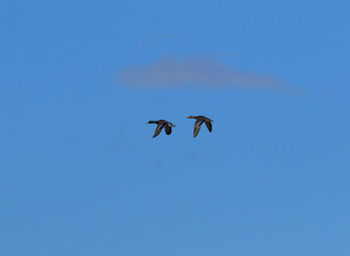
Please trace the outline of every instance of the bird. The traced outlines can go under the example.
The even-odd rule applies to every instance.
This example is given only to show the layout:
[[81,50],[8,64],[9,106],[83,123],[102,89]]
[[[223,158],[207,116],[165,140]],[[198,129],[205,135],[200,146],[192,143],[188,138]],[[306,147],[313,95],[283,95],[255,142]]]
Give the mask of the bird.
[[186,118],[189,119],[196,119],[196,121],[194,127],[193,137],[196,137],[198,134],[200,130],[202,124],[205,123],[210,133],[211,131],[212,133],[212,122],[214,121],[204,116],[190,116]]
[[160,120],[156,121],[151,120],[146,123],[147,124],[157,124],[157,126],[153,136],[153,138],[159,135],[162,129],[164,128],[167,135],[170,135],[172,132],[172,127],[175,127],[175,125],[168,121],[164,120]]

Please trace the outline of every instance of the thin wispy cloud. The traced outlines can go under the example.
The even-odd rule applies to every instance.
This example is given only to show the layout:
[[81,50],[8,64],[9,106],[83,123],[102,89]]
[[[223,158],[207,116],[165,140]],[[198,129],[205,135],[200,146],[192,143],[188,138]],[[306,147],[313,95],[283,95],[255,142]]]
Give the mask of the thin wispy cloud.
[[166,58],[146,65],[126,68],[121,72],[119,77],[122,84],[126,86],[140,88],[160,88],[173,87],[175,88],[191,86],[211,88],[230,87],[259,88],[276,88],[281,89],[289,87],[285,83],[273,76],[257,74],[253,72],[244,71],[228,66],[210,58],[187,58],[183,59],[171,58]]

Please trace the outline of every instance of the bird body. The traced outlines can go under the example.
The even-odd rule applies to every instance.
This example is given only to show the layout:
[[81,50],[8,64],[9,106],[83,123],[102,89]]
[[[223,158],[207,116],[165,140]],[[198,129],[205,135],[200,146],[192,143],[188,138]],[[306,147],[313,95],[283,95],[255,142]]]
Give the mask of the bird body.
[[205,123],[210,133],[211,131],[212,133],[212,122],[214,121],[204,116],[199,115],[201,116],[190,116],[186,118],[191,119],[196,119],[196,121],[194,127],[193,137],[196,137],[198,134],[203,123]]
[[157,124],[157,126],[155,132],[153,136],[153,138],[159,135],[162,129],[164,128],[167,135],[170,135],[172,132],[172,127],[176,127],[170,122],[165,120],[161,120],[155,121],[152,120],[146,123],[147,124]]

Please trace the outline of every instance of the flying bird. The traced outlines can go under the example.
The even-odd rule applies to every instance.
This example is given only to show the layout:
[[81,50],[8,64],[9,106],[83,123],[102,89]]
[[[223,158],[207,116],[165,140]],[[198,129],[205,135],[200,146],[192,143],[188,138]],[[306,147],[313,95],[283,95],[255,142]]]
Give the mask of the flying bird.
[[212,122],[214,121],[204,116],[190,116],[186,118],[189,119],[196,119],[196,121],[194,127],[193,137],[196,137],[198,134],[200,130],[202,124],[205,123],[210,133],[211,131],[212,133]]
[[167,135],[170,135],[172,132],[172,127],[175,127],[175,125],[174,125],[168,121],[164,120],[152,121],[152,120],[146,123],[147,124],[157,124],[157,126],[155,132],[153,136],[153,138],[159,135],[162,129],[164,128]]

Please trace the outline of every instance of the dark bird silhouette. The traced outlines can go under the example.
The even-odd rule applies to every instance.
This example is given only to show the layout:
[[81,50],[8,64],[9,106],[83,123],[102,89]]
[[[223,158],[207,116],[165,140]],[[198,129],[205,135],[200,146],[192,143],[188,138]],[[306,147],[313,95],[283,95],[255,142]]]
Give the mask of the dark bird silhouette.
[[147,124],[157,124],[157,126],[155,132],[153,136],[153,138],[159,135],[162,129],[164,128],[167,135],[170,135],[172,132],[172,127],[175,127],[175,125],[174,125],[168,121],[164,120],[152,121],[152,120],[146,123]]
[[202,124],[205,123],[210,133],[211,131],[212,133],[212,122],[214,121],[204,116],[190,116],[186,118],[189,119],[196,119],[196,121],[194,127],[193,137],[196,137],[198,134],[200,130]]

